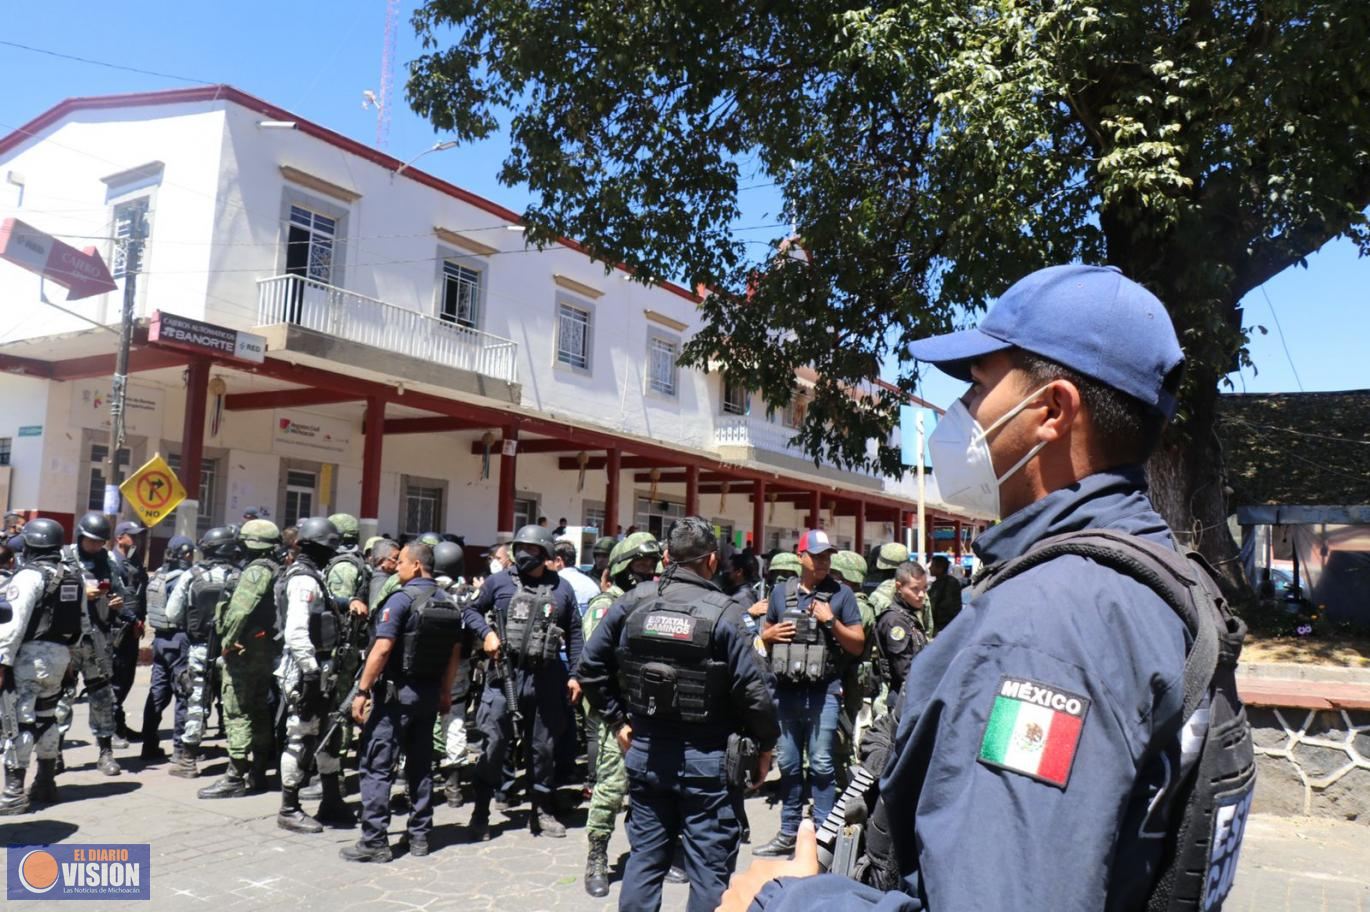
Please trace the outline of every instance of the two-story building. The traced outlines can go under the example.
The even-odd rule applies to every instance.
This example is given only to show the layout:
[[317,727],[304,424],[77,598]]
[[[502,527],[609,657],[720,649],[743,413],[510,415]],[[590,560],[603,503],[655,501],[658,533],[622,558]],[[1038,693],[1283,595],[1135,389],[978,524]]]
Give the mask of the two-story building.
[[[671,518],[693,512],[711,517],[733,546],[788,547],[804,527],[820,525],[848,547],[901,536],[914,521],[916,481],[818,465],[789,444],[811,377],[796,376],[796,403],[773,410],[721,375],[678,367],[679,352],[701,320],[694,293],[673,284],[646,287],[592,259],[569,238],[538,251],[525,245],[518,213],[226,85],[142,94],[69,99],[0,140],[0,219],[13,217],[78,247],[94,246],[113,270],[116,290],[68,303],[63,288],[8,263],[0,263],[0,454],[10,467],[9,506],[66,519],[102,505],[110,446],[109,397],[124,288],[134,274],[136,320],[121,466],[125,473],[158,452],[168,457],[193,496],[200,530],[254,512],[285,526],[306,515],[346,510],[362,518],[364,532],[453,531],[481,545],[541,516],[614,533],[634,527],[660,533]],[[169,314],[264,338],[266,351],[253,353],[165,331]],[[933,502],[928,520],[957,530],[951,551],[972,528]],[[131,258],[122,238],[147,237]]]

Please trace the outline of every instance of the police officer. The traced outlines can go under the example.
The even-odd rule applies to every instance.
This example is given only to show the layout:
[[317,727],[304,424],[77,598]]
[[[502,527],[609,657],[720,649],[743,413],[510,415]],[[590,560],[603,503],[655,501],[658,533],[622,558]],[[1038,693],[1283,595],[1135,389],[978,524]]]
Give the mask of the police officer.
[[945,555],[934,555],[929,562],[929,575],[932,579],[928,586],[928,600],[932,610],[934,624],[937,630],[942,630],[959,614],[962,604],[962,588],[959,581],[951,573],[950,562]]
[[362,812],[362,835],[356,844],[339,850],[343,860],[362,862],[388,862],[393,856],[386,836],[390,820],[390,793],[398,757],[403,752],[406,782],[411,806],[406,835],[409,855],[420,857],[429,854],[428,836],[432,826],[432,732],[438,715],[452,710],[452,687],[461,658],[462,610],[434,580],[434,549],[421,542],[411,542],[402,549],[396,567],[403,587],[384,601],[352,708],[353,719],[364,726],[360,761]]
[[677,837],[683,842],[685,870],[692,887],[687,908],[693,912],[715,909],[735,865],[741,834],[734,808],[740,781],[728,781],[726,760],[730,742],[745,734],[758,748],[757,768],[748,772],[764,778],[778,731],[776,709],[735,604],[712,582],[718,563],[716,539],[710,522],[694,515],[674,522],[667,537],[668,571],[660,581],[642,583],[614,604],[592,637],[578,670],[591,702],[625,750],[632,809],[627,822],[631,851],[620,895],[619,910],[657,910],[660,906],[661,888]]
[[781,730],[778,753],[783,801],[780,830],[771,841],[752,850],[754,855],[781,856],[792,853],[805,802],[805,754],[808,762],[808,783],[812,791],[815,819],[824,820],[836,800],[834,750],[841,706],[842,677],[850,657],[859,657],[864,651],[864,633],[859,609],[851,592],[829,576],[833,548],[825,531],[810,529],[799,539],[800,576],[772,589],[763,636],[771,652]]
[[176,694],[178,679],[183,679],[188,662],[188,641],[184,630],[172,624],[167,612],[167,603],[180,578],[192,564],[195,545],[187,536],[175,535],[168,542],[161,567],[151,577],[146,588],[146,623],[153,630],[151,681],[144,708],[141,759],[150,762],[164,760],[167,756],[160,746],[159,729],[163,713],[175,696],[173,739],[173,757],[179,765],[183,749],[181,735],[184,730],[187,707],[186,696]]
[[[72,666],[84,681],[88,696],[90,726],[99,747],[97,769],[106,776],[118,776],[122,771],[113,755],[113,738],[116,732],[114,707],[112,637],[115,616],[125,624],[134,624],[138,620],[125,601],[122,579],[105,545],[112,535],[108,517],[97,511],[89,511],[77,523],[77,544],[62,548],[63,560],[80,568],[85,579],[86,601],[90,622],[86,635],[72,649]],[[58,708],[59,730],[64,732],[70,728],[76,686],[74,676],[64,689]]]
[[[738,911],[756,897],[768,912],[824,909],[1003,909],[1045,904],[1062,909],[1219,908],[1227,890],[1248,806],[1250,782],[1223,797],[1227,839],[1207,847],[1211,824],[1180,828],[1194,797],[1180,744],[1208,740],[1200,716],[1185,717],[1188,625],[1150,586],[1104,563],[1064,554],[978,592],[956,621],[937,636],[910,669],[892,758],[879,785],[894,848],[895,890],[884,894],[837,876],[795,880],[818,869],[810,840],[791,863],[758,864],[737,879],[723,908]],[[1183,354],[1162,302],[1114,269],[1073,265],[1038,270],[1006,290],[975,329],[913,343],[912,355],[972,384],[939,421],[929,443],[943,501],[955,509],[1001,520],[973,543],[977,556],[991,569],[1056,535],[1100,528],[1170,547],[1173,535],[1149,501],[1143,468],[1173,410]],[[1198,847],[1203,861],[1181,878],[1157,880],[1175,858]],[[1212,750],[1213,760],[1251,750],[1248,737]]]
[[[460,662],[451,686],[451,708],[439,716],[434,727],[434,750],[441,759],[441,766],[446,769],[445,793],[448,807],[461,807],[460,774],[466,760],[467,739],[466,730],[466,710],[471,688],[471,660]],[[433,548],[433,570],[435,584],[449,595],[457,606],[464,607],[474,600],[475,592],[464,579],[464,549],[457,542],[443,541]],[[462,656],[471,657],[476,631],[463,624]]]
[[878,612],[875,627],[878,650],[880,679],[887,691],[884,695],[884,706],[892,708],[898,705],[913,659],[929,642],[919,617],[919,609],[926,604],[927,579],[925,570],[917,562],[907,561],[897,566],[894,577],[895,597]]
[[[589,846],[586,865],[585,887],[590,896],[601,897],[609,894],[607,845],[615,828],[615,820],[628,791],[627,775],[623,763],[623,755],[614,732],[604,724],[598,712],[591,707],[588,716],[595,743],[594,757],[595,778],[586,825]],[[661,558],[661,549],[655,537],[646,532],[636,532],[613,547],[607,568],[610,586],[590,601],[583,620],[583,634],[587,643],[612,606],[625,592],[653,578],[656,563]]]
[[[328,744],[318,743],[321,718],[341,699],[333,666],[336,651],[340,646],[342,614],[348,608],[329,597],[322,571],[335,554],[341,540],[337,529],[326,517],[310,517],[300,521],[293,559],[284,575],[283,658],[277,673],[288,708],[285,749],[281,757],[282,803],[276,821],[281,828],[302,833],[321,833],[324,825],[353,827],[357,819],[343,801],[336,732]],[[310,768],[318,770],[324,794],[315,817],[306,816],[299,804],[299,791]]]
[[[59,743],[55,712],[62,685],[62,676],[70,661],[70,647],[78,641],[89,624],[85,603],[85,585],[78,568],[59,559],[64,537],[62,527],[52,519],[32,519],[23,529],[25,564],[8,580],[0,597],[0,613],[8,618],[0,627],[0,691],[0,700],[9,703],[3,712],[6,745],[4,790],[0,800],[0,816],[26,813],[31,803],[47,805],[58,801],[55,777]],[[24,787],[30,755],[36,752],[38,770],[29,793],[26,797]]]
[[223,778],[198,792],[200,798],[211,799],[239,797],[266,789],[266,770],[273,761],[274,729],[271,701],[274,668],[279,657],[277,583],[282,576],[280,531],[270,520],[251,519],[238,530],[238,542],[250,559],[216,613],[215,628],[223,662],[222,702],[230,767]]
[[146,558],[144,549],[146,529],[135,521],[123,521],[116,525],[113,548],[110,552],[118,568],[125,592],[125,603],[137,620],[133,624],[115,623],[112,640],[114,703],[116,722],[115,747],[128,747],[127,742],[142,736],[128,728],[123,704],[134,681],[146,613],[145,595],[149,576],[144,564]]
[[[523,722],[519,736],[527,746],[533,809],[529,825],[534,834],[564,839],[565,827],[554,814],[555,740],[572,721],[570,703],[581,699],[580,687],[560,658],[563,644],[571,669],[578,663],[582,642],[582,631],[574,594],[568,584],[549,568],[554,541],[548,529],[533,524],[520,529],[511,542],[515,565],[485,580],[474,608],[479,612],[495,616],[505,661],[513,678],[513,690]],[[505,675],[496,667],[487,677],[476,722],[486,741],[475,771],[475,807],[468,826],[471,839],[488,839],[489,803],[501,781],[505,757],[515,736],[513,713],[504,690]]]
[[170,770],[171,775],[183,778],[196,778],[199,774],[197,763],[210,709],[214,698],[212,672],[221,651],[211,648],[217,605],[237,572],[240,553],[237,528],[228,526],[209,529],[199,542],[201,560],[179,578],[167,603],[167,618],[172,626],[185,632],[187,644],[187,662],[180,689],[185,696],[186,706],[183,728],[180,732],[181,750],[178,761]]

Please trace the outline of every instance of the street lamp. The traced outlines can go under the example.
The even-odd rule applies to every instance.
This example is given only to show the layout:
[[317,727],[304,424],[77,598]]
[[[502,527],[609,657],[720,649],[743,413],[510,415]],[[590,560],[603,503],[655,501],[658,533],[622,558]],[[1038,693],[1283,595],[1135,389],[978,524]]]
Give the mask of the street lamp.
[[407,169],[415,162],[426,155],[434,152],[445,151],[458,146],[459,142],[455,140],[437,142],[431,147],[421,152],[400,166],[395,170],[394,174],[398,175]]

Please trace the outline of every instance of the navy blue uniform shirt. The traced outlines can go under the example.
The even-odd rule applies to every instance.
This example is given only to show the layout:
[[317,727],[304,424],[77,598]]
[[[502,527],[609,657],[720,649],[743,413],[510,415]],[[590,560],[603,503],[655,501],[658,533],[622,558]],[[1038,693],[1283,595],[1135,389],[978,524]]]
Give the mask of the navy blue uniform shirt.
[[[796,910],[997,910],[1050,907],[1054,910],[1142,909],[1163,851],[1178,737],[1188,632],[1180,618],[1145,585],[1081,557],[1067,555],[1027,571],[975,599],[911,664],[892,760],[879,784],[889,812],[904,893],[883,894],[835,875],[776,881],[765,886],[752,907],[781,912]],[[1116,529],[1168,544],[1172,535],[1149,501],[1140,468],[1094,474],[1017,512],[976,540],[974,550],[989,565],[1017,556],[1047,536],[1089,528]],[[1029,722],[1045,715],[1049,723],[1017,724],[1020,713]],[[1055,742],[1051,732],[1073,733],[1075,738]]]
[[396,686],[402,703],[417,702],[418,698],[436,697],[441,685],[441,679],[415,680],[403,674],[403,646],[405,634],[413,629],[417,619],[411,610],[415,596],[426,590],[436,589],[436,583],[430,578],[417,577],[388,596],[381,606],[374,632],[375,639],[389,639],[393,641],[393,647],[382,673],[383,678]]
[[[575,668],[580,656],[583,642],[582,625],[575,595],[569,584],[553,571],[544,569],[542,576],[527,581],[526,585],[532,588],[545,585],[551,587],[551,600],[554,607],[554,623],[564,631],[564,644],[570,668]],[[512,567],[486,578],[480,589],[479,595],[472,606],[474,613],[483,616],[493,609],[503,616],[510,601],[520,588],[519,576],[516,568]],[[542,673],[556,670],[560,663],[545,663],[541,669]],[[477,634],[483,638],[484,633],[477,628]]]
[[[780,623],[787,608],[786,595],[790,587],[796,587],[798,610],[809,612],[816,594],[822,593],[830,596],[830,606],[837,622],[849,627],[862,627],[862,620],[859,607],[852,592],[829,575],[816,585],[813,591],[806,591],[795,582],[787,581],[772,588],[766,618],[768,624]],[[841,674],[837,674],[825,684],[802,685],[782,680],[777,681],[778,687],[825,687],[828,694],[840,693],[841,687]],[[837,647],[845,658],[853,660],[857,657],[845,652],[838,642]]]

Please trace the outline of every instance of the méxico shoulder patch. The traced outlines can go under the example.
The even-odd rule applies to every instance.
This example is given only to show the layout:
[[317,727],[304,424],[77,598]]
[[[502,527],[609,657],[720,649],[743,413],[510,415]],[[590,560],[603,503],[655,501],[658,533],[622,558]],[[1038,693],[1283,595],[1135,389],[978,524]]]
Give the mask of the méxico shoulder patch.
[[1064,790],[1069,779],[1085,719],[1091,702],[1089,698],[1030,679],[1004,676],[996,693],[977,759],[985,765],[1019,773]]

